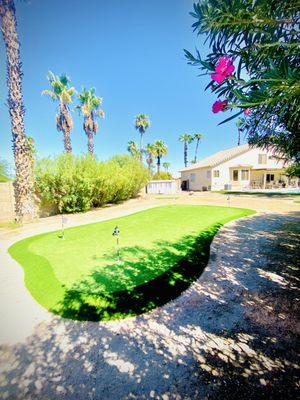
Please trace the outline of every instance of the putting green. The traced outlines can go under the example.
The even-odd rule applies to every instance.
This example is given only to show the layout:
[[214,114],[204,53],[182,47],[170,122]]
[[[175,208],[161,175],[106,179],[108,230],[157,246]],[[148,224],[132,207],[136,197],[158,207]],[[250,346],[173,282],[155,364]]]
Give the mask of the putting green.
[[[49,310],[65,317],[82,320],[107,320],[142,313],[166,302],[175,297],[199,277],[207,262],[211,240],[220,226],[228,221],[255,213],[251,210],[223,207],[182,205],[172,205],[154,208],[112,220],[65,229],[65,240],[60,237],[60,231],[52,232],[31,237],[18,242],[9,248],[9,254],[23,266],[25,274],[25,284],[35,299],[43,306]],[[120,231],[120,258],[121,262],[117,262],[116,238],[111,234],[116,224]]]

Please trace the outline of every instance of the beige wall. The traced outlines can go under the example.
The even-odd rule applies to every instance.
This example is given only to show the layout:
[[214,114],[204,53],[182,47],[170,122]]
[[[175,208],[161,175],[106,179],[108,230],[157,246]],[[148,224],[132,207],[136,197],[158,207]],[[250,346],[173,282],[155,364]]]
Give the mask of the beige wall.
[[211,175],[211,169],[209,168],[199,168],[201,169],[197,169],[189,171],[183,171],[181,174],[181,181],[185,180],[189,180],[189,189],[197,191],[198,190],[203,190],[203,186],[207,188],[211,186],[211,177],[209,178],[207,174],[209,170]]
[[0,222],[6,222],[13,221],[15,217],[14,206],[14,194],[13,183],[11,182],[7,182],[3,183],[0,183]]
[[[15,220],[14,199],[14,188],[12,182],[6,182],[4,183],[0,183],[0,223],[6,222],[10,222]],[[38,203],[37,205],[38,209],[38,213],[39,217],[46,217],[52,215],[58,214],[58,208],[54,205],[49,203],[43,204]]]

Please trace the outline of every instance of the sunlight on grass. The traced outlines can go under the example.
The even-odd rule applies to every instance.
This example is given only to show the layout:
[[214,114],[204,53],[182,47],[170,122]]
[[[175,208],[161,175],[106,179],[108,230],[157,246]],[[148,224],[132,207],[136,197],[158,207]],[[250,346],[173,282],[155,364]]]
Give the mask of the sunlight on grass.
[[[174,205],[158,207],[119,218],[98,223],[65,229],[65,240],[60,239],[60,232],[52,232],[27,238],[10,247],[9,252],[24,268],[26,285],[36,300],[46,308],[65,317],[83,320],[94,320],[118,318],[145,312],[174,298],[191,284],[200,275],[208,260],[210,242],[221,225],[233,219],[252,214],[251,210],[224,207]],[[116,224],[120,230],[120,253],[121,263],[117,262],[116,239],[111,235]]]

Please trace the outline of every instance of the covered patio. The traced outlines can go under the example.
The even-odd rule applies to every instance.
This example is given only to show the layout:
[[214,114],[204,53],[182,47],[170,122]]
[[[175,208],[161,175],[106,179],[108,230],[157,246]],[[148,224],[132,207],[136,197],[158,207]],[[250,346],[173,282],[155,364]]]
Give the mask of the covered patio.
[[250,168],[250,189],[278,189],[288,187],[286,186],[292,187],[296,187],[296,181],[289,180],[289,179],[284,173],[283,169],[259,168]]

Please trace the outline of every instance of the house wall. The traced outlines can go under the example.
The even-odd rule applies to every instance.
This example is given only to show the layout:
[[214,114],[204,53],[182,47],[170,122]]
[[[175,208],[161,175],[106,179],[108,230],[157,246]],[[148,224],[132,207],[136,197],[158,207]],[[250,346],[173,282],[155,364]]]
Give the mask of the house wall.
[[[241,169],[261,168],[276,169],[284,167],[283,162],[279,160],[274,159],[272,152],[256,148],[253,148],[213,168],[199,168],[194,170],[184,171],[181,172],[181,181],[185,180],[189,180],[189,190],[202,190],[203,187],[211,187],[211,190],[223,190],[226,185],[231,185],[232,189],[240,189],[244,187],[248,187],[250,183],[254,179],[252,173],[256,176],[261,177],[262,172],[253,170],[249,171],[249,180],[241,180]],[[239,181],[233,181],[232,173],[233,169],[239,169]],[[259,164],[259,154],[263,154],[267,155],[266,163],[262,164]],[[211,170],[211,178],[207,178],[207,171]],[[219,177],[214,176],[215,171],[219,171]],[[280,171],[276,175],[275,179],[279,180]],[[192,174],[194,174],[194,182],[192,179]]]
[[188,180],[189,180],[189,190],[203,190],[203,187],[206,187],[208,190],[211,186],[211,177],[209,178],[207,174],[209,170],[211,175],[211,168],[200,168],[195,170],[187,171],[183,171],[181,174],[181,181]]

